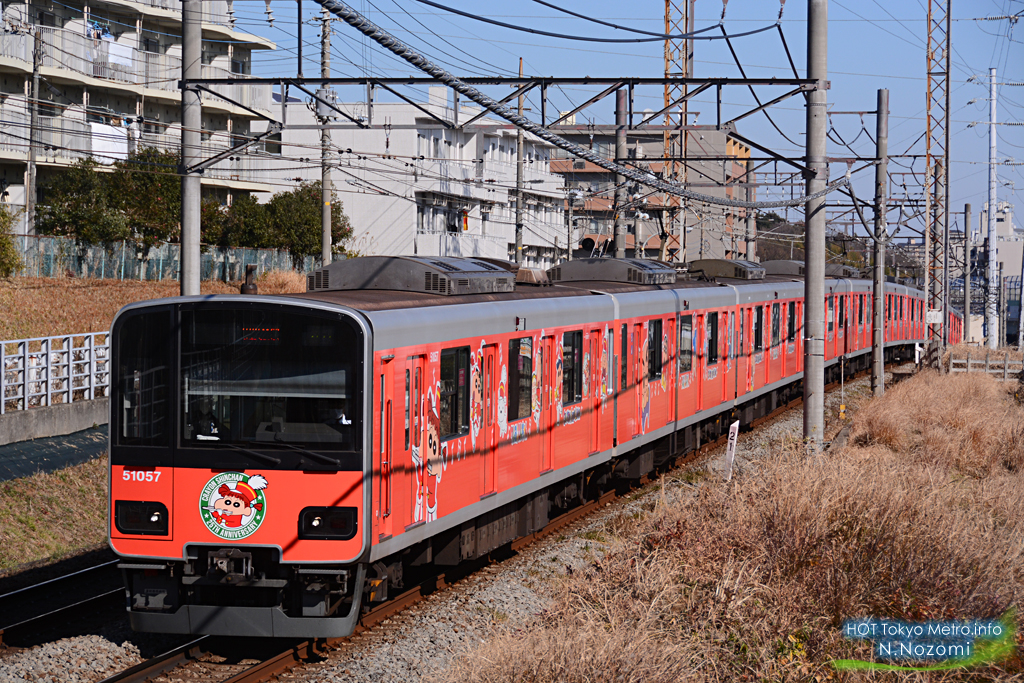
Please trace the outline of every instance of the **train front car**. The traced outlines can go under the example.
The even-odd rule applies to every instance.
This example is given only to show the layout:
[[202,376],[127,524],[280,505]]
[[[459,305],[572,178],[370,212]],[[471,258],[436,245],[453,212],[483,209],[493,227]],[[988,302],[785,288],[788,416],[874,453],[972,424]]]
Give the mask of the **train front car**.
[[261,636],[338,636],[350,634],[359,611],[354,596],[363,578],[355,563],[369,547],[364,529],[369,502],[363,484],[366,443],[364,389],[368,333],[363,321],[349,312],[269,297],[251,298],[233,296],[166,300],[130,306],[119,313],[112,330],[110,453],[110,544],[122,559],[132,627],[142,631]]

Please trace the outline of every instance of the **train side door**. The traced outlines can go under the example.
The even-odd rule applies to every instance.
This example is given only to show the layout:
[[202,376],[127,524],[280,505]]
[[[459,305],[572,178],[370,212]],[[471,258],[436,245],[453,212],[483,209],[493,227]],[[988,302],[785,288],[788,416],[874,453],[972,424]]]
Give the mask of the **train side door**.
[[643,410],[643,383],[647,378],[648,367],[643,367],[643,360],[648,350],[648,338],[643,323],[635,323],[633,327],[631,339],[632,339],[631,361],[629,368],[632,384],[631,398],[632,402],[631,414],[633,418],[629,434],[631,438],[640,434],[642,430]]
[[404,392],[404,399],[401,406],[403,413],[401,420],[401,438],[402,456],[396,466],[400,474],[400,482],[408,482],[409,500],[408,513],[402,517],[406,526],[423,521],[425,513],[423,509],[422,494],[426,474],[425,469],[423,441],[425,400],[423,393],[426,356],[410,356],[406,360],[400,387]]
[[595,330],[588,333],[587,339],[586,356],[589,360],[589,368],[585,363],[584,372],[589,375],[585,381],[585,387],[589,387],[589,394],[584,390],[584,419],[589,419],[591,424],[589,453],[593,454],[600,450],[600,412],[602,387],[600,370],[602,349],[602,330]]
[[485,496],[496,491],[496,453],[497,439],[495,433],[495,420],[497,385],[495,376],[497,361],[497,345],[488,345],[483,348],[483,356],[481,365],[483,401],[483,414],[481,418],[483,463],[483,490]]
[[678,363],[677,358],[678,351],[677,344],[678,339],[676,335],[676,316],[666,319],[667,330],[663,337],[663,365],[662,370],[663,376],[667,374],[668,380],[668,416],[666,422],[671,423],[677,419],[677,394],[676,387]]
[[394,443],[393,397],[396,378],[394,356],[383,359],[377,385],[378,395],[376,417],[378,422],[377,467],[377,507],[375,515],[378,526],[379,539],[392,536],[392,522],[393,502],[392,498]]
[[546,472],[552,470],[553,444],[553,432],[555,413],[553,402],[552,382],[562,380],[554,375],[555,359],[555,354],[562,352],[555,344],[555,337],[547,336],[540,339],[540,350],[541,358],[538,370],[538,381],[540,385],[540,427],[541,459],[540,472]]

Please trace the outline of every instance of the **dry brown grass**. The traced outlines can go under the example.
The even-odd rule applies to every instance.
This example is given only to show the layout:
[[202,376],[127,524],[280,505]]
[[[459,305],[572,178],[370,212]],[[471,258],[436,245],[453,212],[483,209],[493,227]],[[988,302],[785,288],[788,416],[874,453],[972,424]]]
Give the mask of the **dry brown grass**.
[[[966,359],[969,353],[973,361],[983,360],[986,356],[987,350],[985,347],[974,344],[962,343],[948,347],[943,356],[943,362],[948,364],[948,358],[953,357],[960,359]],[[1024,357],[1023,353],[1014,347],[1007,347],[992,350],[989,354],[993,362],[1000,361],[1006,356],[1010,360],[1020,361]]]
[[[448,681],[521,682],[558,681],[823,680],[841,677],[828,663],[835,658],[871,659],[870,645],[843,639],[840,628],[844,618],[870,617],[916,620],[997,617],[1024,596],[1024,481],[1014,458],[1006,457],[1000,440],[1020,437],[1023,413],[989,377],[921,375],[897,386],[856,415],[853,444],[840,452],[809,458],[798,448],[776,454],[755,473],[732,482],[703,485],[695,495],[639,519],[623,518],[609,531],[617,539],[605,559],[556,583],[554,607],[524,631],[499,633],[480,649],[460,659],[444,676]],[[901,674],[842,673],[843,680],[898,678],[905,680],[961,679],[965,672]],[[999,666],[969,672],[974,680],[1007,680],[1021,674],[1021,661],[1017,657]]]
[[293,271],[272,270],[261,274],[258,280],[258,290],[260,294],[288,294],[305,292],[307,288],[306,275]]
[[[179,294],[178,281],[124,281],[101,279],[17,277],[0,280],[0,340],[27,338],[108,330],[114,316],[120,308],[133,302],[175,296]],[[306,286],[303,274],[289,271],[272,271],[262,275],[258,281],[260,294],[275,294],[305,292]],[[218,281],[203,281],[201,285],[202,294],[239,293],[239,283],[226,283]]]
[[83,464],[52,472],[0,483],[0,574],[18,566],[45,559],[55,559],[102,545],[106,542],[107,460],[103,457]]

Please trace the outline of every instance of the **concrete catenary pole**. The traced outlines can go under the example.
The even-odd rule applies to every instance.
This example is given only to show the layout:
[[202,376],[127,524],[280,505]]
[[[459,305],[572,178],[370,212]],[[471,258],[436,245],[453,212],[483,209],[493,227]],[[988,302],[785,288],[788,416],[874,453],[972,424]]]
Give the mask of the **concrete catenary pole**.
[[[624,177],[616,173],[615,178],[616,187],[614,195],[614,208],[613,241],[615,258],[626,258],[624,227],[625,223],[625,206],[627,202],[627,194]],[[621,162],[627,155],[626,127],[627,123],[627,105],[626,101],[627,93],[622,88],[616,92],[616,106],[615,113],[616,123],[615,156],[616,160]]]
[[[515,262],[522,266],[522,166],[523,162],[522,149],[522,128],[516,128],[515,161]],[[519,95],[519,107],[518,114],[522,117],[522,95]],[[519,57],[519,77],[522,78],[522,57]]]
[[40,70],[42,58],[42,37],[40,28],[36,27],[34,31],[33,66],[30,113],[29,148],[29,155],[27,167],[25,206],[26,206],[26,234],[35,233],[36,213],[37,181],[37,155],[39,143],[39,106]]
[[[757,262],[756,251],[756,215],[755,211],[751,209],[747,209],[746,220],[746,241],[745,260],[753,262]],[[745,180],[747,184],[746,193],[746,201],[753,202],[755,199],[756,191],[754,185],[755,181],[754,166],[754,162],[748,160],[746,163],[746,176]]]
[[[322,238],[322,266],[328,266],[332,260],[332,203],[333,190],[330,161],[331,143],[331,132],[326,126],[329,122],[329,117],[323,116],[320,122],[325,126],[321,131]],[[331,34],[330,23],[332,19],[329,11],[325,8],[322,12],[321,56],[321,77],[328,80],[331,76],[330,53],[330,40]],[[324,82],[324,89],[328,88],[328,84]]]
[[986,304],[986,323],[988,331],[986,346],[990,349],[996,349],[1000,335],[998,302],[1000,284],[998,271],[996,226],[997,202],[997,174],[996,170],[997,144],[996,122],[997,112],[996,68],[990,68],[990,105],[989,138],[990,145],[989,156],[989,184],[987,218],[988,252],[988,282]]
[[874,222],[874,258],[872,300],[872,389],[875,396],[884,396],[884,314],[885,248],[888,237],[887,228],[887,200],[888,178],[887,174],[888,110],[889,93],[887,89],[879,89],[877,95],[876,128],[876,158]]
[[968,202],[965,206],[964,249],[964,273],[963,277],[964,285],[964,341],[971,342],[971,287],[972,271],[971,238],[972,206]]
[[[812,449],[817,450],[823,437],[824,421],[824,366],[825,296],[824,285],[825,265],[826,197],[806,201],[805,210],[806,237],[805,242],[804,400],[804,439]],[[808,0],[807,19],[807,77],[817,82],[817,88],[809,93],[806,106],[806,161],[811,171],[806,180],[806,190],[809,195],[824,190],[827,183],[828,163],[826,154],[827,56],[828,0]]]
[[[182,178],[180,257],[180,294],[185,296],[200,295],[200,232],[201,210],[201,176],[199,170],[192,170],[200,160],[202,113],[198,89],[193,86],[182,88],[182,145],[181,156]],[[182,0],[182,80],[202,78],[202,67],[201,0]]]

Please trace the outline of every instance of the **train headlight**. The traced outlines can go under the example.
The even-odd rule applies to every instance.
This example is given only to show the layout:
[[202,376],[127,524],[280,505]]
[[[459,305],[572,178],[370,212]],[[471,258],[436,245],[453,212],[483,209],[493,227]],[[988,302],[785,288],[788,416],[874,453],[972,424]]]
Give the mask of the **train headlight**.
[[357,528],[358,512],[356,507],[306,507],[300,513],[298,523],[298,538],[307,539],[334,540],[347,540],[353,538],[356,534]]
[[162,502],[128,501],[116,500],[114,506],[114,521],[115,527],[120,533],[129,534],[167,536],[169,532],[168,515],[167,508]]

